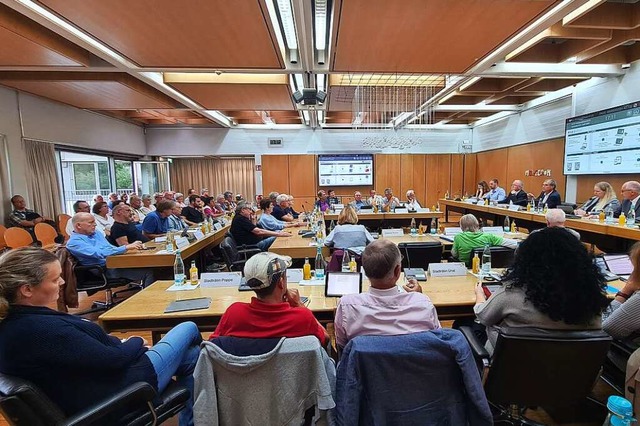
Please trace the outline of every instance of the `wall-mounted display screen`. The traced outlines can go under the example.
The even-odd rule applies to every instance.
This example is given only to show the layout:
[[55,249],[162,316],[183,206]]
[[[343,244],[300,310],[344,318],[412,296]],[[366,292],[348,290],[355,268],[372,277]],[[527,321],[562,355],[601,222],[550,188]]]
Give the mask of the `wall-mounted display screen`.
[[564,175],[640,173],[640,101],[605,110],[571,118],[566,121],[565,140]]
[[320,187],[337,186],[356,186],[373,185],[373,154],[342,154],[338,155],[318,155],[318,181]]

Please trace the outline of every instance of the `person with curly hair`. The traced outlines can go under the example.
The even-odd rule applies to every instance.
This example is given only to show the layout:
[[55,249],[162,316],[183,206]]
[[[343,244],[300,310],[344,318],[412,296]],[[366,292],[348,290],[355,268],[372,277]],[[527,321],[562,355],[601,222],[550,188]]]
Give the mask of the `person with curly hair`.
[[601,329],[601,314],[608,304],[605,292],[606,282],[584,246],[572,235],[562,228],[552,227],[532,233],[518,248],[512,268],[506,271],[502,279],[503,285],[486,300],[480,282],[476,287],[476,302],[474,309],[478,321],[486,327],[488,340],[486,346],[487,350],[492,353],[498,334],[498,326],[517,327],[531,327],[562,330],[573,329]]

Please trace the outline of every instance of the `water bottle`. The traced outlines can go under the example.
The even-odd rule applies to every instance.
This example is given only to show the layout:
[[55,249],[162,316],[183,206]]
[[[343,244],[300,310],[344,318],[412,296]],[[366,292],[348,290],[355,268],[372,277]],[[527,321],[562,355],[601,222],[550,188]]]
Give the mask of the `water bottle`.
[[335,226],[336,226],[334,221],[333,219],[330,223],[330,232],[334,230]]
[[166,236],[166,250],[168,254],[173,254],[174,252],[174,247],[173,234],[170,232],[168,232]]
[[602,426],[626,426],[630,425],[634,422],[632,404],[624,398],[619,396],[613,395],[608,398],[607,407],[609,412]]
[[543,212],[545,215],[548,211],[548,205],[549,204],[545,203],[543,208]]
[[435,218],[431,220],[430,233],[431,235],[435,235],[437,232],[437,221]]
[[185,281],[185,269],[183,261],[181,257],[180,250],[176,250],[176,256],[174,266],[174,285],[179,286],[184,285]]
[[343,252],[342,266],[341,268],[342,272],[350,272],[350,258],[348,250],[345,249]]
[[538,203],[537,210],[538,214],[539,213],[543,212],[543,203],[541,198]]
[[504,221],[503,228],[504,232],[510,232],[510,220],[509,216],[506,216]]
[[487,244],[484,249],[482,255],[482,276],[488,276],[490,272],[491,268],[491,253],[489,245]]
[[627,227],[631,227],[635,225],[635,218],[636,218],[634,206],[632,205],[628,212],[626,216],[626,225]]
[[324,279],[325,269],[325,262],[322,253],[322,247],[319,245],[317,249],[317,254],[315,260],[315,278],[318,279]]
[[605,223],[609,224],[613,224],[614,222],[614,211],[612,207],[610,206],[608,206],[605,210]]
[[417,231],[415,219],[416,218],[412,218],[411,221],[410,228],[410,232],[411,236],[415,236],[417,235]]

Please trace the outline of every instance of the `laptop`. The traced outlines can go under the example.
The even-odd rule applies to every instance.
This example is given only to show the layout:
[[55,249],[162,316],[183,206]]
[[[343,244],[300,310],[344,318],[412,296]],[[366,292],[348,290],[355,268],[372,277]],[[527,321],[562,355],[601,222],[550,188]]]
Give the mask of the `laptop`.
[[627,254],[605,254],[603,257],[609,271],[616,275],[622,279],[628,279],[634,269],[633,264]]
[[349,294],[357,294],[362,292],[362,274],[358,272],[327,272],[325,278],[325,297],[340,297]]

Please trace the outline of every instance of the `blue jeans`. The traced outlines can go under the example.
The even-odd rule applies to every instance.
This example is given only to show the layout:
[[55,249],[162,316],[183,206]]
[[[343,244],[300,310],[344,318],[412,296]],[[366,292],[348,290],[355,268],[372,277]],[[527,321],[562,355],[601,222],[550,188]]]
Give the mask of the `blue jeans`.
[[200,352],[201,335],[196,325],[192,322],[183,322],[172,329],[155,345],[145,353],[152,363],[157,376],[159,394],[164,391],[175,375],[179,383],[185,386],[189,391],[191,395],[185,407],[180,413],[179,422],[180,426],[193,426],[193,404],[194,382],[193,374]]
[[262,251],[268,251],[268,250],[275,240],[276,236],[272,236],[264,239],[257,243],[257,247]]

